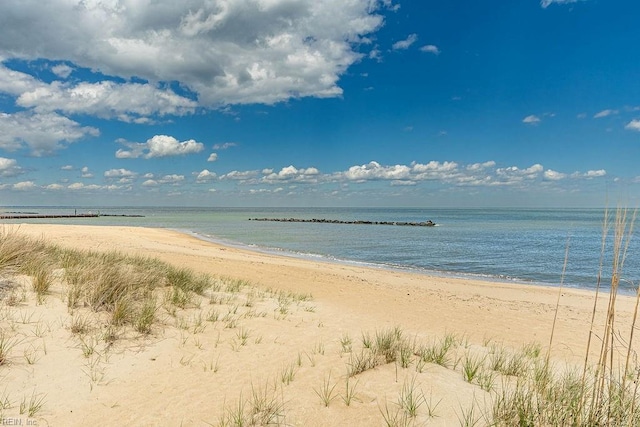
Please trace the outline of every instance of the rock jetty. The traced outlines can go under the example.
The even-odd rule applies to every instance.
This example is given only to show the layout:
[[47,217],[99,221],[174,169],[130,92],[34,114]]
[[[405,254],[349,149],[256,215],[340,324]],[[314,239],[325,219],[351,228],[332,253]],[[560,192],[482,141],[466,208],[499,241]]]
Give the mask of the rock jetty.
[[249,220],[258,221],[287,222],[312,223],[342,224],[382,225],[405,226],[428,227],[437,225],[433,221],[429,220],[424,222],[413,222],[391,221],[371,221],[361,220],[349,221],[330,219],[310,219],[288,218],[249,218]]

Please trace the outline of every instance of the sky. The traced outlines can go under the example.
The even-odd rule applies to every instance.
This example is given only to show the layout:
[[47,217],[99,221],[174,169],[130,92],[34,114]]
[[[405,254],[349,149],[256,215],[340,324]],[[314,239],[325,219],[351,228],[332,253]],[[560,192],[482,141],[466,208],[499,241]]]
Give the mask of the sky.
[[0,5],[0,206],[259,206],[554,207],[597,207],[619,203],[637,207],[640,197],[640,31],[637,24],[640,3],[633,0],[448,0],[51,0],[1,0]]

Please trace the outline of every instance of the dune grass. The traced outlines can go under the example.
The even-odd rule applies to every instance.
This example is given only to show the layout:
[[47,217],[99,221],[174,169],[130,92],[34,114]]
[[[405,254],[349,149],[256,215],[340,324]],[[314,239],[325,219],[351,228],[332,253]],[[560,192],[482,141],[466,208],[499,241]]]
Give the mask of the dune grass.
[[[492,425],[503,426],[519,425],[634,426],[640,425],[639,397],[640,371],[633,342],[640,299],[640,288],[636,283],[636,300],[632,323],[626,332],[621,330],[616,317],[616,303],[629,243],[632,236],[636,212],[631,213],[626,209],[618,209],[612,224],[613,232],[611,248],[607,246],[610,226],[608,214],[605,214],[600,263],[589,334],[582,370],[556,370],[551,365],[548,351],[546,360],[531,364],[526,356],[531,354],[531,348],[523,350],[519,356],[506,356],[502,353],[495,356],[492,362],[494,369],[506,375],[516,372],[520,374],[515,384],[505,385],[495,397],[490,418]],[[609,249],[612,256],[611,278],[606,290],[602,284],[603,259]],[[605,303],[605,321],[603,325],[596,325],[596,313],[602,309],[601,300]],[[599,341],[598,360],[590,361],[591,349]],[[554,344],[552,329],[550,346]],[[540,354],[536,347],[534,355]],[[603,298],[603,291],[607,291]]]

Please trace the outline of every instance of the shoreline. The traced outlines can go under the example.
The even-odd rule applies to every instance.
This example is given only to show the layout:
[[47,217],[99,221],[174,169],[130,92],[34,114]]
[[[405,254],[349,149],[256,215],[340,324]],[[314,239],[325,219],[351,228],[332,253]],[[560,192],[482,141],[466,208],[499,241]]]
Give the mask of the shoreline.
[[[569,284],[560,285],[560,276],[557,283],[553,283],[517,278],[505,278],[494,275],[478,273],[469,273],[439,270],[430,270],[424,267],[397,265],[331,257],[320,254],[294,252],[286,249],[247,244],[211,236],[187,229],[175,228],[158,228],[180,233],[213,244],[261,254],[279,256],[313,262],[324,262],[330,264],[369,268],[376,270],[422,275],[434,279],[450,279],[475,281],[499,284],[509,284],[519,286],[548,288],[553,290],[566,289],[596,293],[595,287],[587,287]],[[618,294],[633,297],[637,291],[620,287]],[[139,227],[143,228],[156,228],[154,227]]]
[[[505,331],[511,331],[520,320],[521,305],[538,307],[538,314],[553,312],[559,292],[562,294],[561,306],[578,306],[585,314],[584,322],[590,319],[595,291],[589,289],[516,283],[432,275],[421,272],[398,270],[331,261],[324,259],[311,259],[255,250],[203,239],[199,235],[176,230],[144,227],[40,224],[19,224],[18,229],[34,237],[48,236],[50,241],[76,248],[94,250],[112,250],[155,257],[173,264],[184,265],[197,271],[218,275],[231,275],[257,284],[295,292],[306,292],[341,305],[354,306],[341,300],[343,296],[368,299],[366,294],[380,294],[418,308],[416,299],[403,297],[417,295],[424,298],[435,297],[440,301],[456,302],[464,306],[476,299],[483,303],[473,309],[473,315],[467,313],[466,317],[478,316],[483,320],[490,320],[492,325],[489,329],[504,327]],[[409,317],[414,325],[422,324],[420,313],[425,311],[424,307],[414,311],[392,310],[387,319]],[[484,310],[491,312],[490,302],[502,303],[510,307],[510,316],[499,320],[485,315]],[[621,305],[629,315],[636,297],[619,293]],[[440,332],[451,329],[451,325],[434,320],[432,314],[428,316]],[[442,307],[436,311],[446,313],[463,308],[454,306]],[[512,341],[513,333],[499,333],[504,340]],[[607,296],[609,291],[604,285],[599,294]],[[383,310],[391,308],[377,303],[371,304]],[[573,342],[576,337],[572,332],[566,337]],[[477,321],[464,329],[476,329]],[[293,283],[291,277],[305,278]],[[552,317],[547,316],[549,331]],[[329,284],[330,280],[336,280],[337,284]],[[310,282],[309,277],[320,278]],[[521,336],[529,335],[522,330]],[[533,325],[541,319],[532,320]]]

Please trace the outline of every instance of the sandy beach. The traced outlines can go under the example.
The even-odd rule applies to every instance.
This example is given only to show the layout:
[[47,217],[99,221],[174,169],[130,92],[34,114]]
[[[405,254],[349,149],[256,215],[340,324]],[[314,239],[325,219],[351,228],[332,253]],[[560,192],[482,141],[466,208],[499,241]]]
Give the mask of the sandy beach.
[[[69,248],[147,256],[221,278],[247,281],[250,285],[226,304],[215,305],[205,296],[201,304],[174,313],[158,310],[159,323],[145,336],[122,339],[107,347],[96,338],[95,354],[89,358],[82,350],[87,346],[70,333],[69,322],[80,310],[71,314],[65,302],[63,285],[55,286],[40,305],[30,293],[20,305],[2,307],[1,326],[19,341],[14,347],[8,364],[0,367],[0,398],[10,402],[2,417],[53,426],[122,425],[234,425],[233,414],[247,401],[255,402],[260,394],[280,403],[280,415],[276,421],[281,425],[387,425],[385,413],[395,412],[406,386],[422,397],[412,424],[442,426],[461,425],[472,407],[482,426],[481,412],[491,405],[492,393],[463,378],[462,360],[470,354],[488,355],[495,344],[516,351],[531,343],[539,343],[543,355],[547,352],[559,295],[558,288],[454,279],[279,256],[222,246],[169,230],[145,228],[23,224],[17,228],[20,233]],[[347,374],[363,347],[363,337],[398,327],[404,337],[419,343],[434,343],[447,337],[455,337],[454,349],[446,366],[432,363],[386,363],[352,376]],[[556,363],[580,365],[584,359],[594,301],[594,292],[564,288],[560,293],[551,356]],[[635,298],[619,296],[616,308],[617,325],[624,333],[632,321]],[[18,412],[21,400],[42,397],[43,406],[32,418]],[[214,308],[220,316],[236,314],[235,323],[202,320]],[[313,298],[292,298],[284,308],[276,295],[281,291]],[[596,325],[602,325],[603,309],[598,311]]]

